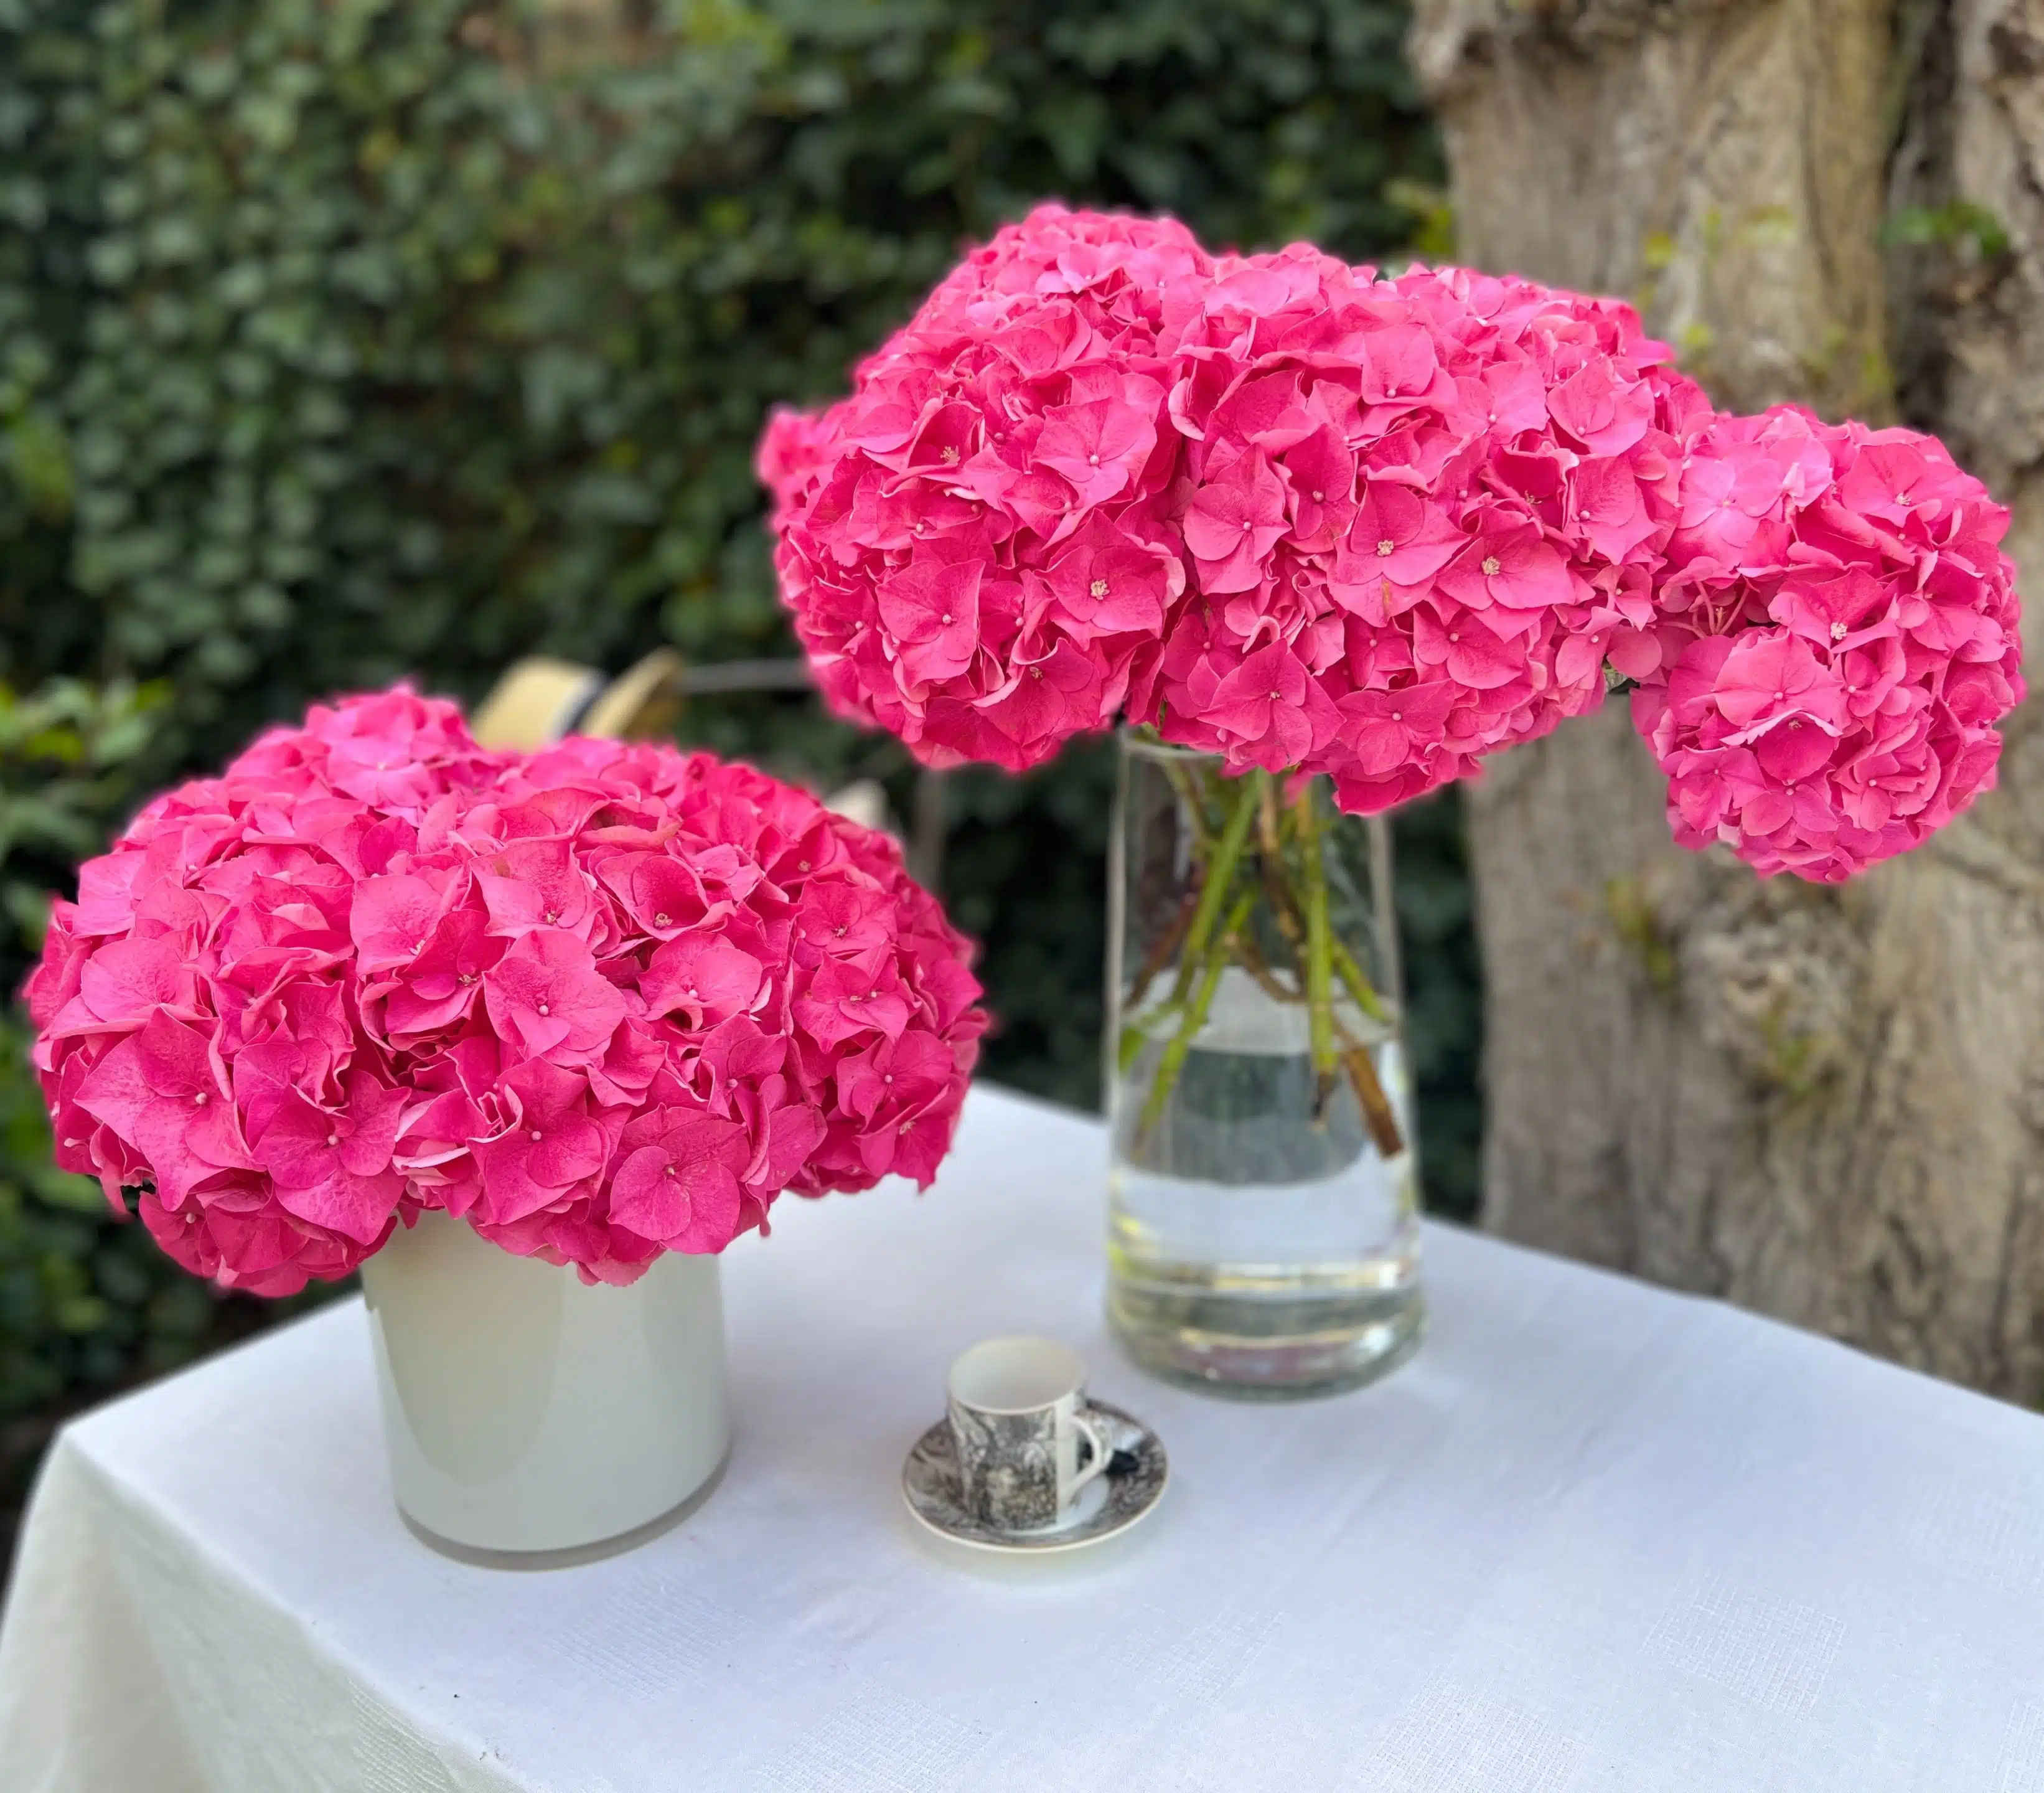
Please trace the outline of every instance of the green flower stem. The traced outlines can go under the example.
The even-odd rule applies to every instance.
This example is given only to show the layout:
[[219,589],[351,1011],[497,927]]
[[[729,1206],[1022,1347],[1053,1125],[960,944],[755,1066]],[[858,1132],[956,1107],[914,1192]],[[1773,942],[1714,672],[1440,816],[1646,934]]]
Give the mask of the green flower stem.
[[1253,931],[1245,929],[1238,934],[1235,943],[1239,960],[1245,970],[1273,999],[1283,1003],[1295,1004],[1303,1000],[1301,991],[1286,987],[1254,943]]
[[1302,954],[1304,940],[1297,906],[1288,888],[1289,873],[1281,857],[1275,854],[1259,854],[1259,870],[1270,914],[1296,959]]
[[[1139,1058],[1148,1037],[1143,1028],[1132,1022],[1123,1024],[1117,1043],[1116,1063],[1117,1075],[1126,1077]],[[1158,1011],[1158,1019],[1171,1012],[1170,1006],[1167,1005]]]
[[[1296,953],[1304,946],[1300,914],[1310,903],[1302,902],[1290,888],[1291,873],[1281,857],[1267,853],[1259,856],[1260,868],[1274,918]],[[1334,971],[1363,1014],[1381,1025],[1391,1025],[1392,1015],[1347,946],[1331,933],[1329,943]],[[1320,879],[1322,897],[1325,895],[1324,865]]]
[[1281,823],[1275,781],[1268,771],[1259,768],[1255,773],[1258,801],[1258,825],[1261,851],[1266,860],[1277,859],[1281,852]]
[[1370,983],[1352,954],[1343,942],[1337,939],[1331,942],[1333,959],[1335,969],[1358,1007],[1372,1020],[1388,1026],[1393,1022],[1390,1011]]
[[1147,1136],[1163,1113],[1195,1037],[1204,1027],[1235,937],[1247,919],[1254,898],[1246,892],[1235,902],[1224,925],[1207,945],[1201,966],[1198,983],[1175,1031],[1166,1046],[1145,1102],[1139,1128],[1139,1140]]
[[1302,907],[1304,911],[1305,955],[1304,972],[1314,1064],[1322,1079],[1324,1101],[1337,1055],[1334,1036],[1339,1035],[1339,1062],[1344,1070],[1366,1128],[1381,1156],[1393,1158],[1405,1149],[1403,1133],[1368,1049],[1339,1020],[1332,1010],[1332,974],[1338,975],[1360,1009],[1372,1019],[1389,1025],[1391,1016],[1347,947],[1333,936],[1329,918],[1321,823],[1311,810],[1309,795],[1302,793],[1297,808],[1304,890],[1303,904],[1266,858],[1264,866],[1271,900],[1282,927],[1297,948],[1298,926],[1285,910]]
[[1310,787],[1298,798],[1306,928],[1305,985],[1308,1004],[1310,1043],[1313,1066],[1324,1081],[1331,1078],[1339,1060],[1335,1046],[1332,1001],[1332,948],[1320,825],[1312,811]]
[[1181,766],[1167,760],[1162,763],[1161,769],[1184,805],[1193,829],[1193,852],[1195,860],[1203,864],[1211,852],[1212,836],[1206,814],[1205,795],[1197,779]]
[[1342,1060],[1363,1119],[1379,1155],[1386,1160],[1397,1156],[1406,1145],[1400,1124],[1366,1046],[1337,1022],[1343,1046]]
[[1183,1001],[1187,996],[1193,966],[1201,963],[1206,954],[1223,902],[1233,881],[1243,845],[1257,809],[1256,780],[1246,778],[1242,780],[1221,834],[1208,860],[1197,906],[1186,933],[1174,1000]]
[[[1325,850],[1325,821],[1315,810],[1310,788],[1288,803],[1278,802],[1277,781],[1260,770],[1235,780],[1170,768],[1173,783],[1192,818],[1202,879],[1147,956],[1126,1007],[1135,1008],[1174,951],[1179,957],[1175,991],[1143,1026],[1124,1026],[1117,1054],[1126,1075],[1158,1024],[1175,1015],[1176,1022],[1147,1094],[1136,1137],[1146,1140],[1164,1114],[1194,1041],[1206,1025],[1221,977],[1229,964],[1239,964],[1273,1000],[1308,1005],[1311,1057],[1319,1081],[1320,1114],[1344,1075],[1376,1150],[1388,1159],[1406,1149],[1402,1129],[1366,1045],[1342,1021],[1333,1001],[1337,983],[1370,1019],[1389,1026],[1392,1015],[1349,948],[1333,936]],[[1259,949],[1247,924],[1260,901],[1293,955],[1290,987]],[[1245,869],[1249,882],[1220,917]],[[1205,820],[1215,810],[1224,818],[1217,837]]]

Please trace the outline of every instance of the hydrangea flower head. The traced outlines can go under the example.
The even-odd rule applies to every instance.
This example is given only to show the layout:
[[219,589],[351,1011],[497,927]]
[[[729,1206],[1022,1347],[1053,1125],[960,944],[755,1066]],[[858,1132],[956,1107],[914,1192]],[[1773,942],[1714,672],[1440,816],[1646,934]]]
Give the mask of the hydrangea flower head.
[[362,939],[381,934],[382,916],[431,899],[436,932],[412,955],[364,953],[360,990],[365,1024],[402,1056],[423,1098],[406,1111],[396,1157],[418,1194],[512,1251],[577,1266],[589,1279],[629,1282],[662,1250],[715,1251],[765,1219],[777,1195],[860,1189],[894,1172],[928,1184],[951,1141],[985,1021],[966,943],[905,871],[894,842],[831,814],[814,798],[747,768],[665,747],[575,739],[512,766],[462,818],[444,851],[363,883],[355,899]]
[[1605,657],[1638,660],[1655,615],[1650,593],[1658,548],[1670,531],[1672,433],[1701,402],[1626,307],[1457,271],[1416,270],[1391,281],[1297,247],[1224,262],[1178,350],[1170,414],[1185,438],[1181,520],[1193,593],[1174,619],[1155,683],[1132,708],[1173,741],[1222,753],[1231,765],[1330,773],[1344,808],[1375,810],[1470,773],[1479,756],[1539,734],[1601,700]]
[[1047,205],[969,256],[898,333],[859,368],[853,394],[817,417],[782,413],[762,441],[760,471],[773,491],[782,587],[826,697],[841,713],[890,729],[932,765],[980,759],[1019,771],[1049,757],[1072,734],[1108,725],[1120,710],[1139,655],[1154,648],[1185,578],[1166,510],[1178,442],[1162,425],[1168,357],[1177,329],[1196,310],[1212,264],[1189,234],[1174,223],[1076,213]]
[[904,871],[897,848],[759,772],[667,748],[574,740],[531,760],[477,749],[455,709],[398,691],[313,710],[303,726],[266,733],[218,778],[182,787],[146,807],[110,852],[81,868],[79,901],[59,904],[27,993],[60,1165],[98,1176],[117,1210],[134,1191],[143,1222],[178,1262],[225,1285],[275,1295],[349,1272],[422,1207],[448,1210],[511,1251],[575,1266],[587,1280],[629,1283],[663,1250],[716,1251],[764,1219],[778,1193],[859,1189],[895,1171],[928,1183],[949,1144],[984,1023],[966,944]]
[[393,1154],[405,1094],[396,1068],[362,1034],[352,981],[351,906],[359,880],[441,834],[459,806],[496,777],[503,762],[476,747],[455,707],[402,687],[312,710],[302,726],[267,732],[215,779],[182,785],[145,806],[107,853],[81,868],[79,901],[56,902],[40,960],[25,992],[38,1034],[33,1058],[52,1111],[59,1165],[99,1178],[116,1210],[125,1213],[123,1188],[139,1190],[139,1215],[167,1252],[189,1270],[261,1295],[293,1293],[309,1278],[344,1275],[383,1241],[409,1196]]
[[1918,844],[1992,785],[2001,741],[1994,725],[2023,695],[2013,568],[1999,548],[2008,516],[1934,439],[1904,430],[1825,425],[1799,408],[1781,406],[1757,418],[1718,418],[1693,432],[1680,473],[1681,524],[1670,542],[1660,596],[1663,662],[1633,694],[1634,717],[1669,779],[1669,821],[1683,845],[1724,844],[1760,869],[1834,883]]

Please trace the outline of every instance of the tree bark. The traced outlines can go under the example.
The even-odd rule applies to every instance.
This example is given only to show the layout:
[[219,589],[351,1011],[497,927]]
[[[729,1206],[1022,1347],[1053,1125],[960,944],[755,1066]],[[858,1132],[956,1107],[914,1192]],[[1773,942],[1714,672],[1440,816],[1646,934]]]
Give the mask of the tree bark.
[[[2010,721],[1999,791],[1925,847],[1840,889],[1758,879],[1727,856],[1675,849],[1663,815],[1663,784],[1618,702],[1499,761],[1467,802],[1487,983],[1485,1223],[1508,1236],[1729,1299],[1934,1372],[2025,1401],[2044,1395],[2044,760],[2031,706]],[[2044,568],[2044,0],[1418,0],[1412,60],[1439,108],[1453,173],[1463,258],[1474,264],[1631,298],[1724,406],[1751,410],[1781,399],[1934,430],[2016,510],[2010,547],[2024,570]]]

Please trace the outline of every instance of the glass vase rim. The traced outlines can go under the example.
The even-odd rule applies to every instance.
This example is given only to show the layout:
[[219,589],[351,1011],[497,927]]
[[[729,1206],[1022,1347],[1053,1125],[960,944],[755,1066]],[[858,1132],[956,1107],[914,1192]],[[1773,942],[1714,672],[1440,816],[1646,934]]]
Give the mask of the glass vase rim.
[[1164,741],[1143,733],[1147,725],[1124,723],[1115,731],[1122,748],[1130,753],[1158,760],[1205,762],[1223,768],[1225,777],[1239,777],[1256,768],[1245,768],[1244,772],[1233,773],[1225,771],[1225,756],[1220,752]]
[[[1228,770],[1224,753],[1162,741],[1143,733],[1147,725],[1123,723],[1114,731],[1123,752],[1158,763],[1170,762],[1208,764],[1216,768],[1222,777],[1232,780],[1247,777],[1263,768],[1251,766],[1237,771]],[[1282,787],[1289,787],[1299,775],[1294,769],[1270,774]],[[1308,775],[1312,782],[1320,783],[1327,775],[1322,772]]]

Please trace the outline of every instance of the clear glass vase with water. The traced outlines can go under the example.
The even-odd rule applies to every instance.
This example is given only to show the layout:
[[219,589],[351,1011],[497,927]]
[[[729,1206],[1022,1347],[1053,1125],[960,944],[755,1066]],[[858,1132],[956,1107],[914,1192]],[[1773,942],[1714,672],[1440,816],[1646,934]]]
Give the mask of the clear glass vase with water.
[[1216,757],[1166,745],[1133,731],[1124,734],[1110,887],[1107,1071],[1111,1144],[1109,1322],[1135,1360],[1167,1379],[1240,1397],[1285,1398],[1331,1393],[1369,1381],[1402,1361],[1418,1343],[1423,1318],[1412,1106],[1402,1048],[1387,830],[1381,821],[1341,814],[1327,782],[1254,771],[1231,778]]

